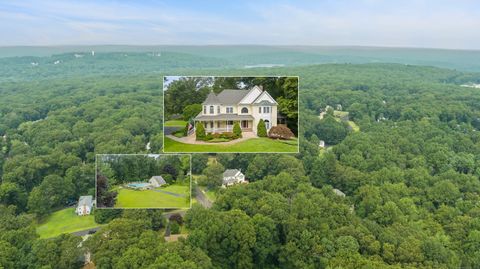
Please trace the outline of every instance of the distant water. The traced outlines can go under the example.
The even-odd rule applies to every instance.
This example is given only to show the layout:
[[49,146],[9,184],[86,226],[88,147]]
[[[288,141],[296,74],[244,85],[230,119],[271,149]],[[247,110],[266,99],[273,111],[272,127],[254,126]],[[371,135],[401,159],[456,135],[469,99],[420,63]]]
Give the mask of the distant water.
[[268,68],[279,67],[283,67],[286,65],[282,64],[258,64],[254,65],[245,65],[244,68]]

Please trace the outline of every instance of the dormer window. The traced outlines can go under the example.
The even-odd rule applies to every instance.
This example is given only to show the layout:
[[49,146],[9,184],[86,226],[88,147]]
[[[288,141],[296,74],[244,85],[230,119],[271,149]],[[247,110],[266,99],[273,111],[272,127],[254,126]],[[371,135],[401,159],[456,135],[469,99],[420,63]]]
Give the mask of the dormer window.
[[226,113],[228,114],[232,114],[233,112],[233,107],[226,107]]
[[209,108],[210,112],[209,110],[210,114],[214,114],[214,106],[210,106],[210,110]]
[[241,110],[241,113],[246,114],[244,113],[248,113],[248,108],[247,107],[243,107]]

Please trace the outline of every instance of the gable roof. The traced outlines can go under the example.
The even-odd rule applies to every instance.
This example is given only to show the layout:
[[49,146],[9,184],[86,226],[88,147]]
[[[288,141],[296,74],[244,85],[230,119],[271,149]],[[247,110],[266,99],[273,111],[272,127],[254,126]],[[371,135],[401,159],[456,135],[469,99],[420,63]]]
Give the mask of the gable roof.
[[90,206],[92,206],[92,202],[93,198],[90,194],[89,196],[80,196],[78,203],[77,207],[78,206],[82,206],[84,205],[92,207]]
[[[260,104],[265,101],[269,103],[267,104],[277,104],[277,103],[273,97],[266,91],[263,91],[254,101],[253,103],[256,104]],[[266,96],[268,100],[261,100],[263,96]]]
[[206,105],[207,104],[219,104],[221,103],[215,94],[216,93],[210,92],[205,100],[202,104]]
[[223,173],[223,177],[233,177],[237,175],[239,173],[241,173],[240,170],[236,169],[228,169]]
[[262,92],[262,88],[258,86],[253,86],[249,91],[239,102],[239,104],[249,104],[253,103],[256,99]]
[[159,185],[167,184],[166,183],[166,182],[163,178],[162,176],[153,176],[149,179],[152,180],[156,181]]

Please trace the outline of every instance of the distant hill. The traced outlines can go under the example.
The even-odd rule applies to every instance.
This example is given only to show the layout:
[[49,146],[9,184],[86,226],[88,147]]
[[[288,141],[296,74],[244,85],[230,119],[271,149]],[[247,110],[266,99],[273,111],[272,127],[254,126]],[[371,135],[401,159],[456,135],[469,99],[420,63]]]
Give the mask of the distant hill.
[[192,56],[213,58],[217,59],[230,67],[241,67],[253,65],[280,65],[291,66],[333,63],[394,63],[432,66],[467,71],[480,72],[480,50],[453,50],[441,49],[407,48],[363,47],[336,46],[332,47],[318,46],[261,46],[253,45],[249,46],[243,45],[233,46],[130,46],[106,45],[104,46],[69,46],[47,47],[0,47],[0,58],[29,56],[40,57],[52,57],[57,54],[74,53],[89,53],[93,50],[97,53],[161,53],[167,52],[187,54]]

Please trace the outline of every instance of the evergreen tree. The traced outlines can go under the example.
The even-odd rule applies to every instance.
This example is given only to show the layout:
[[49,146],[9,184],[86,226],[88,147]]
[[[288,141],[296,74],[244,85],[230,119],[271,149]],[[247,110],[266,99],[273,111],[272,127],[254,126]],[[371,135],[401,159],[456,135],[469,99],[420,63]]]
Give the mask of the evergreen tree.
[[205,140],[206,135],[204,125],[199,122],[197,122],[196,127],[196,140]]
[[233,132],[237,138],[241,138],[242,136],[242,131],[238,122],[235,122],[233,129]]
[[258,124],[257,127],[257,135],[260,137],[267,137],[267,132],[265,124],[263,120],[261,119]]

